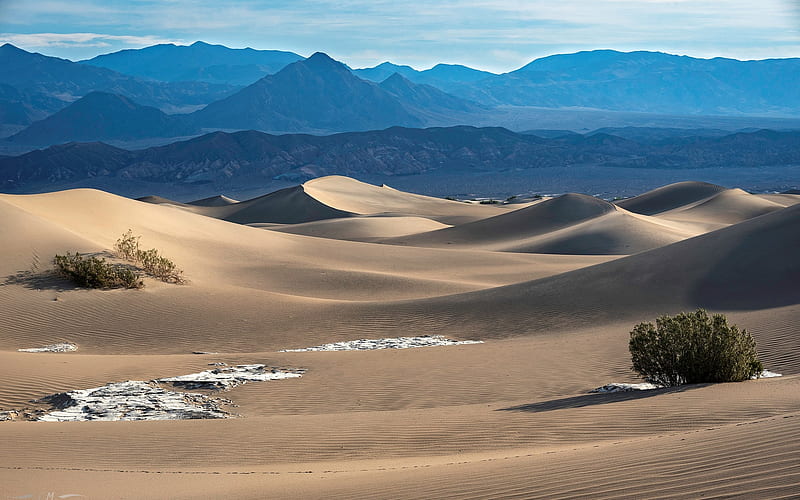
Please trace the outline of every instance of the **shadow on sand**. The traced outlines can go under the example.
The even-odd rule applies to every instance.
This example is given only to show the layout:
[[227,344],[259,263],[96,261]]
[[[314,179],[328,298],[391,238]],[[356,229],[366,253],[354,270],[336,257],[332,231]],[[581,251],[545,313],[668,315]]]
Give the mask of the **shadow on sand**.
[[[31,269],[19,271],[13,274],[8,276],[0,282],[0,286],[15,285],[19,285],[32,290],[47,290],[64,291],[80,289],[81,288],[68,279],[59,275],[54,269],[40,269],[37,256],[34,264]],[[115,257],[115,255],[107,251],[83,253],[81,255],[85,257],[96,257],[106,259]],[[128,264],[118,264],[136,271],[136,266]]]
[[595,393],[553,400],[539,402],[505,408],[501,408],[495,411],[507,411],[530,412],[535,413],[574,408],[578,408],[636,400],[648,398],[666,394],[679,393],[704,387],[709,384],[696,384],[676,387],[639,391],[611,393]]
[[32,290],[50,290],[61,291],[74,290],[78,288],[74,283],[60,276],[53,270],[33,272],[35,271],[25,270],[6,277],[0,284],[0,286],[19,285]]

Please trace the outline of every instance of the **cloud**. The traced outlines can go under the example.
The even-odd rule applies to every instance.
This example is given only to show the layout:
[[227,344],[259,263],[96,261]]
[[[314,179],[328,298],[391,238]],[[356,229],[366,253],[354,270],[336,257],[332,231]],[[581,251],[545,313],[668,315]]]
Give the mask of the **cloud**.
[[116,35],[95,33],[0,33],[0,43],[10,43],[25,48],[77,47],[108,47],[114,45],[120,45],[134,47],[142,47],[156,44],[169,43],[182,43],[184,42],[153,36]]
[[[792,51],[800,42],[797,0],[725,0],[460,0],[253,0],[77,0],[0,0],[1,31],[31,33],[23,42],[20,35],[5,33],[6,41],[30,47],[52,48],[69,57],[77,46],[87,55],[111,44],[115,48],[130,48],[166,42],[202,40],[234,47],[292,50],[306,55],[321,49],[355,67],[386,60],[423,67],[442,62],[466,64],[496,71],[509,70],[538,56],[597,48],[660,50],[692,55],[724,55],[742,58],[800,55]],[[63,29],[77,33],[57,34]]]

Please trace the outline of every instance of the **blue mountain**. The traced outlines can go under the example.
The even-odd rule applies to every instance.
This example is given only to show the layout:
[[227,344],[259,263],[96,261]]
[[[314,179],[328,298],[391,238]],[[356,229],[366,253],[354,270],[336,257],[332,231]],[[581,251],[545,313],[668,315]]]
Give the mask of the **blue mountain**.
[[800,109],[800,59],[773,59],[754,61],[742,61],[722,58],[700,59],[657,52],[619,52],[611,50],[597,50],[540,58],[515,71],[451,88],[450,93],[488,104],[504,104],[554,108],[575,107],[670,114],[717,114],[724,115],[747,114],[799,116]]
[[[224,97],[237,88],[233,86],[198,82],[164,83],[144,80],[107,69],[76,63],[68,60],[25,51],[10,44],[5,44],[0,47],[0,83],[11,87],[19,93],[27,106],[40,106],[32,112],[33,117],[50,114],[93,91],[103,91],[126,96],[142,104],[172,110],[190,106],[196,107]],[[6,88],[4,93],[8,95],[14,92]]]
[[165,82],[196,81],[237,85],[248,85],[269,74],[276,73],[287,65],[304,58],[296,53],[275,50],[233,49],[220,45],[214,45],[198,41],[188,46],[182,46],[171,44],[161,44],[139,49],[128,49],[98,56],[81,62],[87,65],[106,68],[126,74]]
[[199,131],[195,127],[189,124],[184,115],[167,115],[155,107],[142,106],[123,96],[102,92],[92,92],[54,114],[34,123],[8,139],[13,142],[29,145],[49,145],[73,141],[88,142],[102,140],[131,140],[156,137],[168,138],[191,135]]
[[377,85],[358,78],[343,64],[332,59],[319,51],[307,59],[292,63],[274,75],[269,75],[229,97],[213,103],[193,114],[193,118],[204,127],[217,128],[251,129],[286,132],[294,131],[319,132],[380,129],[396,125],[417,126],[422,124],[422,120],[412,114],[392,95]]
[[461,65],[447,64],[439,64],[427,70],[419,71],[409,66],[393,64],[387,61],[375,67],[352,70],[354,74],[366,80],[377,82],[381,82],[395,73],[399,74],[414,83],[431,85],[445,91],[459,85],[475,83],[488,77],[497,75],[484,71],[478,70]]

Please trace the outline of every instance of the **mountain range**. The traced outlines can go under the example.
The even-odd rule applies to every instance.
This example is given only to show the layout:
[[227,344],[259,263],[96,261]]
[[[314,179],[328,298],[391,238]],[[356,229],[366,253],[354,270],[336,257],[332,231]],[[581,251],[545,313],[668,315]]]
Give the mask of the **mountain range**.
[[192,109],[221,98],[235,91],[237,87],[203,82],[189,82],[171,83],[148,81],[103,68],[95,67],[41,54],[28,52],[7,43],[0,47],[0,66],[3,70],[0,74],[0,110],[26,109],[30,111],[21,114],[17,111],[13,116],[15,122],[5,122],[25,125],[51,114],[93,91],[103,91],[126,96],[144,105],[154,106],[164,110],[172,111]]
[[[134,139],[180,137],[203,130],[257,130],[273,133],[331,133],[382,129],[394,126],[421,127],[461,125],[502,126],[522,130],[533,125],[542,113],[606,113],[635,112],[616,124],[640,124],[661,112],[659,127],[670,126],[669,114],[686,126],[685,116],[723,115],[740,121],[729,130],[777,125],[757,124],[758,115],[800,117],[800,59],[741,61],[726,59],[698,59],[655,52],[622,52],[600,50],[540,58],[517,70],[499,75],[457,65],[440,64],[424,71],[387,62],[372,68],[352,69],[319,51],[306,59],[290,52],[237,49],[197,42],[189,46],[162,45],[104,55],[81,63],[30,53],[5,43],[0,49],[0,130],[16,134],[6,151],[29,151],[31,147],[75,141],[124,141]],[[79,100],[94,91],[118,95],[114,98]],[[157,115],[143,107],[156,107],[172,116]],[[146,114],[158,124],[149,128],[142,123]],[[251,82],[244,87],[214,82]],[[72,127],[67,123],[80,117]]]
[[620,167],[634,176],[639,169],[729,168],[800,164],[800,132],[778,132],[765,130],[714,137],[677,137],[654,144],[647,144],[604,133],[569,135],[550,139],[528,134],[518,134],[502,128],[460,127],[417,129],[394,127],[385,130],[318,136],[300,134],[279,136],[250,131],[231,133],[217,132],[159,147],[130,151],[99,143],[69,143],[15,157],[0,158],[0,189],[18,192],[34,190],[39,186],[69,185],[101,178],[167,184],[211,183],[215,185],[259,186],[277,179],[293,182],[334,174],[362,177],[366,175],[401,176],[428,174],[475,175],[503,175],[514,172],[556,167],[568,170],[587,171],[584,167]]
[[405,65],[397,65],[390,62],[386,62],[371,68],[356,69],[352,72],[363,79],[375,82],[381,82],[396,73],[415,83],[431,85],[445,91],[450,91],[456,89],[463,84],[473,84],[489,77],[498,76],[492,73],[471,68],[462,65],[444,64],[438,64],[429,69],[421,71]]
[[181,46],[173,44],[161,44],[139,49],[129,49],[102,55],[81,62],[88,65],[105,68],[118,72],[138,77],[166,82],[186,82],[193,81],[246,86],[269,74],[276,73],[287,65],[302,59],[300,55],[290,52],[273,50],[233,49],[220,45],[214,45],[199,41],[187,46]]
[[117,140],[131,140],[154,137],[174,137],[194,135],[200,131],[181,115],[168,115],[156,108],[137,104],[127,97],[98,91],[93,91],[63,109],[44,119],[36,122],[20,132],[8,138],[9,141],[33,145],[46,145],[74,141]]
[[423,124],[422,120],[412,114],[395,98],[378,85],[359,79],[343,64],[322,53],[316,53],[307,59],[290,64],[275,75],[269,75],[225,99],[212,103],[193,114],[193,119],[207,127],[238,129],[254,129],[274,131],[297,131],[328,132],[340,130],[365,130],[389,127],[393,125],[418,126]]
[[540,58],[515,71],[486,78],[474,84],[451,87],[449,91],[459,96],[490,104],[551,107],[585,107],[598,109],[677,114],[772,114],[797,115],[800,108],[800,95],[796,91],[800,83],[800,58],[745,61],[721,58],[701,59],[655,52],[640,51],[627,53],[610,50],[597,50]]
[[437,124],[482,111],[484,107],[447,94],[431,85],[415,84],[396,73],[379,84],[365,81],[353,75],[346,66],[322,53],[318,53],[290,64],[274,75],[268,75],[241,90],[194,113],[186,115],[168,115],[155,108],[142,105],[126,97],[104,92],[92,92],[54,114],[32,124],[27,128],[9,138],[10,142],[35,146],[58,144],[72,141],[125,140],[165,137],[179,137],[199,133],[200,128],[213,129],[252,129],[283,132],[303,132],[330,133],[342,130],[364,130],[388,128],[395,125],[418,126]]

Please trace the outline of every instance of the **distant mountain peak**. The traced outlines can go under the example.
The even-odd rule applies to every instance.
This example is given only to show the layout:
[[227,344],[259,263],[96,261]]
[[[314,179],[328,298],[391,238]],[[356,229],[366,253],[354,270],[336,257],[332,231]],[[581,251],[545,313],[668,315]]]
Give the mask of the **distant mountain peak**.
[[321,64],[319,63],[331,64],[339,66],[343,66],[343,64],[335,60],[325,53],[320,51],[316,52],[306,59],[306,62],[310,63]]
[[316,52],[306,59],[298,61],[284,69],[288,69],[296,64],[301,67],[305,67],[317,72],[351,73],[347,66],[340,62],[335,60],[323,52]]
[[7,139],[21,144],[44,145],[63,143],[70,141],[88,141],[118,139],[138,139],[150,137],[175,137],[195,134],[198,130],[181,116],[166,115],[156,108],[138,104],[127,97],[102,91],[93,91],[58,112],[42,120],[35,122],[25,129]]
[[415,85],[411,81],[399,73],[395,72],[381,82],[381,85],[386,84],[396,84],[400,83],[409,86]]
[[0,50],[3,50],[9,52],[22,53],[26,53],[28,52],[10,43],[6,43],[1,46],[0,45]]

